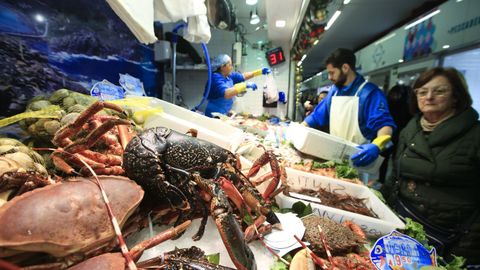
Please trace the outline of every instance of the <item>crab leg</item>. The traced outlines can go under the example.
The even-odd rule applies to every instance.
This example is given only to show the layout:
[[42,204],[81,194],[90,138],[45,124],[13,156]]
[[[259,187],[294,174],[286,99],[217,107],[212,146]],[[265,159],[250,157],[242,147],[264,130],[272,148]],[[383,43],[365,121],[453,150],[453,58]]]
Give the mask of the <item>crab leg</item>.
[[150,239],[144,241],[134,246],[129,252],[133,260],[136,261],[140,258],[144,251],[145,250],[155,246],[178,235],[184,231],[190,226],[191,222],[192,221],[188,220],[177,226],[169,229],[160,233],[154,237]]
[[62,142],[69,137],[76,134],[81,130],[83,125],[94,115],[98,112],[105,108],[111,109],[119,112],[123,111],[121,107],[111,103],[97,101],[89,107],[79,115],[75,121],[67,125],[60,129],[60,131],[56,133],[53,139],[53,143],[56,145],[66,145]]
[[121,165],[123,160],[121,156],[110,154],[101,154],[101,153],[89,150],[85,150],[78,153],[83,156],[101,163],[108,165]]
[[282,175],[282,170],[280,165],[279,165],[274,153],[270,150],[267,150],[256,160],[249,171],[246,176],[248,178],[255,176],[259,172],[260,168],[269,163],[271,168],[271,176],[269,175],[272,179],[270,183],[262,196],[266,199],[270,198],[270,195],[274,192],[277,187],[279,182]]
[[95,144],[99,138],[115,126],[118,125],[131,125],[130,121],[123,119],[111,119],[89,133],[86,137],[79,140],[65,147],[65,151],[68,151],[74,153],[79,152],[85,150],[89,148]]
[[233,183],[235,183],[235,186],[239,191],[241,195],[242,199],[249,208],[260,215],[265,215],[269,223],[276,226],[279,229],[281,229],[281,225],[280,221],[273,211],[271,210],[271,206],[269,202],[263,199],[262,195],[258,191],[248,179],[238,170],[235,167],[234,169],[239,174],[233,173],[228,174],[228,178],[233,180]]

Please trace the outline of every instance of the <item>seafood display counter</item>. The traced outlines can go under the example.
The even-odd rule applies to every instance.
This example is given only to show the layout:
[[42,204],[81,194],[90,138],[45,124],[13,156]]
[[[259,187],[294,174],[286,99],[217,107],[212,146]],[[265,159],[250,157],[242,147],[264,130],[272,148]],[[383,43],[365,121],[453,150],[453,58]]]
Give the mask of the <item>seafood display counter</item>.
[[[1,141],[0,162],[2,169],[0,192],[4,197],[0,204],[0,266],[13,263],[21,266],[54,265],[59,269],[92,269],[92,265],[111,264],[131,268],[164,265],[201,265],[202,269],[268,269],[283,260],[282,256],[305,245],[303,232],[310,232],[314,241],[319,224],[348,221],[357,235],[362,235],[362,228],[370,237],[378,237],[404,225],[369,189],[362,185],[340,180],[338,168],[318,166],[319,170],[300,171],[292,168],[301,164],[306,169],[307,158],[298,153],[286,140],[286,126],[259,125],[265,132],[250,133],[231,122],[211,119],[154,98],[129,98],[112,102],[86,101],[79,112],[71,112],[68,116],[45,114],[42,121],[30,119],[25,127],[26,132],[35,132],[30,127],[52,122],[58,126],[49,133],[44,133],[41,141],[35,141],[33,150],[18,142],[7,140]],[[365,201],[378,218],[322,205],[309,194],[301,195],[303,189],[315,189],[320,187],[327,188],[338,196],[356,196]],[[360,240],[347,249],[335,249],[335,258],[319,259],[333,267],[332,259],[351,263],[348,254],[362,257],[362,267],[369,263],[362,247],[365,240]],[[300,201],[312,206],[312,213],[332,221],[306,222],[293,214],[293,205]],[[203,255],[218,253],[222,267],[217,268]],[[63,104],[63,99],[45,97],[55,106]],[[327,238],[334,237],[327,228],[319,234]],[[295,192],[301,194],[300,199],[289,196]],[[28,117],[42,112],[32,109]],[[313,243],[319,251],[323,244]],[[54,92],[55,97],[68,92]],[[14,159],[29,154],[28,159]],[[344,243],[336,241],[336,248]],[[41,158],[34,150],[42,152]],[[84,176],[73,178],[77,173]],[[45,142],[54,142],[46,147]],[[15,156],[11,152],[22,152]]]

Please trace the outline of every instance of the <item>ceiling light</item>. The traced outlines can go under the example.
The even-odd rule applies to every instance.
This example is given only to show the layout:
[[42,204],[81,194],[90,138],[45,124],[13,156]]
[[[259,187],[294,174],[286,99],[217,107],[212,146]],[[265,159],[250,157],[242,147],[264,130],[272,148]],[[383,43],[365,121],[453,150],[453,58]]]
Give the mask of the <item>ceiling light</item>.
[[412,23],[406,26],[404,29],[407,30],[412,27],[432,17],[439,13],[440,13],[440,9],[438,9],[434,11],[421,18],[420,18]]
[[343,4],[346,5],[352,1],[350,0],[344,0]]
[[256,8],[254,8],[253,11],[250,12],[250,24],[254,24],[254,25],[259,23],[260,21],[260,19],[257,13]]
[[340,16],[341,12],[340,10],[337,10],[334,14],[330,19],[324,29],[327,30],[332,26],[336,19]]
[[46,19],[45,18],[44,16],[40,14],[36,14],[35,17],[35,18],[38,22],[42,22]]
[[277,26],[275,27],[281,28],[285,27],[286,23],[286,21],[284,20],[276,20],[275,24]]
[[313,45],[316,46],[314,45],[318,44],[319,40],[318,39],[314,41]]
[[253,5],[257,4],[258,0],[246,0],[246,4],[249,5]]
[[304,54],[301,59],[300,61],[303,62],[305,59],[307,55],[305,54]]
[[392,38],[397,34],[395,33],[393,33],[385,37],[374,43],[374,45],[377,45],[386,41],[387,40],[391,39]]
[[302,61],[299,61],[297,64],[298,68],[299,67],[302,65]]
[[445,45],[443,45],[442,47],[443,49],[447,49],[451,46],[447,44]]
[[403,59],[399,59],[398,62],[401,63],[405,61]]

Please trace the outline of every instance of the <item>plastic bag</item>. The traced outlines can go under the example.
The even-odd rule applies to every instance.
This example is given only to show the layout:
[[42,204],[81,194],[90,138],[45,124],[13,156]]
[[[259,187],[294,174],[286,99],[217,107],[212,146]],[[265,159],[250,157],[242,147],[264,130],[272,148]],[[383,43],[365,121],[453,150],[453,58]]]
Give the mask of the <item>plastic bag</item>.
[[144,89],[143,84],[139,79],[132,76],[128,74],[119,74],[120,78],[119,80],[119,84],[121,85],[125,92],[125,95],[146,96],[145,90]]
[[110,102],[122,107],[130,115],[131,115],[136,124],[143,125],[148,117],[163,112],[163,109],[159,103],[155,102],[155,98],[150,97],[132,96],[128,96],[124,99],[114,100]]
[[266,100],[267,105],[278,101],[279,97],[278,90],[276,83],[272,74],[268,74],[267,76],[266,74],[266,79],[265,84],[263,88],[263,92]]

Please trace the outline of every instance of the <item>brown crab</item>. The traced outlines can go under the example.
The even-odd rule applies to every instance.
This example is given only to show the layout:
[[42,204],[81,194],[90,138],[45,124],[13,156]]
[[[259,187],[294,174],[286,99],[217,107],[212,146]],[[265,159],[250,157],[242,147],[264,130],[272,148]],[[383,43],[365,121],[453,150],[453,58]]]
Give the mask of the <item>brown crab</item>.
[[[62,269],[70,265],[112,249],[116,246],[116,233],[107,212],[107,206],[103,200],[99,187],[89,178],[77,177],[64,182],[51,185],[28,192],[16,197],[0,208],[0,220],[7,221],[0,228],[0,257],[10,262],[24,266],[40,264],[49,269]],[[138,226],[131,223],[129,218],[136,210],[144,195],[142,188],[133,181],[125,177],[117,176],[98,176],[110,203],[114,219],[126,230],[132,226]],[[147,247],[153,244],[148,239],[129,252],[132,257],[136,257]],[[174,235],[186,228],[188,223],[178,230]],[[153,241],[163,241],[162,237],[158,237]]]

